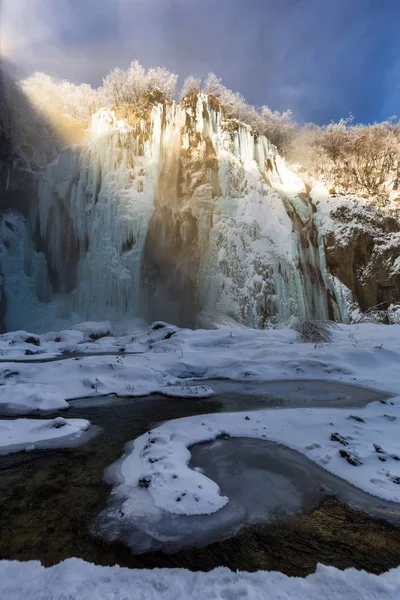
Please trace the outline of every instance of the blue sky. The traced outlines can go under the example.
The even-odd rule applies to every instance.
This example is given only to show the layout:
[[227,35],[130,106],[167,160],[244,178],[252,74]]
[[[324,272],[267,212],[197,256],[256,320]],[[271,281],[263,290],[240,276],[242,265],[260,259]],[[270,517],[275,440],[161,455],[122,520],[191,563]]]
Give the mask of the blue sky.
[[131,60],[137,59],[147,67],[162,65],[180,74],[182,80],[188,73],[201,77],[212,71],[222,78],[225,85],[243,94],[249,102],[258,105],[266,104],[277,110],[292,109],[298,120],[325,123],[353,113],[357,121],[368,122],[385,119],[393,114],[400,114],[400,0],[1,0],[1,27],[3,52],[26,73],[39,70],[60,78],[99,84],[103,76],[114,66],[126,67]]

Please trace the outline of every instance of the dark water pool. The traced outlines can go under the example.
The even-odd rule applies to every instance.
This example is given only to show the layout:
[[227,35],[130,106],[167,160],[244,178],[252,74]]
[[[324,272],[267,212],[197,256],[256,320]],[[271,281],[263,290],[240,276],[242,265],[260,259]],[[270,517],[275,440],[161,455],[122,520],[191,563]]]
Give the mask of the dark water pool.
[[[110,545],[90,533],[97,517],[107,504],[111,490],[103,481],[103,470],[122,455],[124,445],[162,421],[185,416],[223,411],[244,410],[277,406],[322,405],[359,406],[384,395],[376,392],[342,384],[323,382],[297,382],[263,389],[262,384],[245,384],[256,387],[244,388],[238,384],[234,390],[223,382],[216,382],[220,387],[217,396],[208,400],[167,398],[157,395],[141,399],[119,399],[115,398],[76,400],[62,416],[70,418],[86,418],[101,428],[100,435],[78,448],[21,453],[0,457],[0,558],[25,560],[38,559],[49,565],[74,555],[100,564],[127,563],[130,550],[117,544]],[[309,474],[309,467],[289,465],[292,457],[277,455],[273,448],[271,456],[276,455],[274,470],[262,456],[267,450],[264,442],[257,446],[256,454],[247,451],[241,440],[233,455],[243,454],[241,490],[245,496],[249,489],[246,471],[248,467],[259,480],[259,470],[263,471],[263,477],[275,477],[275,488],[278,481],[283,485],[281,498],[288,497],[288,508],[275,514],[279,518],[284,517],[287,512],[310,509],[324,494],[322,479],[327,475],[322,469],[320,474]],[[206,447],[193,450],[193,461],[219,482],[222,488],[230,478],[229,459],[217,453],[213,468],[219,469],[218,473],[211,471]],[[302,490],[298,491],[296,481],[304,478],[307,470],[309,493],[305,502]],[[240,527],[240,520],[218,531],[218,537],[230,535]],[[262,491],[257,499],[262,519]],[[266,501],[266,515],[272,512]],[[278,495],[276,499],[277,508],[281,502]],[[265,490],[264,484],[260,484],[260,490]]]

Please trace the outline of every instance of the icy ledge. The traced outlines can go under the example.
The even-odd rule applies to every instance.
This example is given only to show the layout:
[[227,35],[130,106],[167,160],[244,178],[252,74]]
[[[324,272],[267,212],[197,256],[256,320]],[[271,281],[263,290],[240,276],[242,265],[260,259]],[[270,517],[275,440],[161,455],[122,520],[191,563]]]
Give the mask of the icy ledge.
[[32,451],[36,449],[42,449],[58,447],[66,443],[74,445],[82,440],[83,433],[89,429],[90,425],[89,421],[82,419],[65,419],[57,416],[57,418],[44,420],[30,419],[0,420],[0,454],[7,454],[23,450],[28,451]]
[[[16,383],[12,381],[11,384],[0,386],[0,410],[12,414],[28,414],[36,412],[47,412],[67,409],[69,406],[65,399],[64,394],[60,388],[46,384],[40,383]],[[13,377],[14,373],[10,368],[5,376]]]
[[369,493],[389,501],[400,502],[400,439],[398,434],[400,419],[400,397],[386,403],[376,402],[353,412],[348,409],[276,409],[194,416],[170,421],[141,436],[127,447],[127,454],[107,470],[107,479],[114,483],[112,500],[120,504],[121,511],[112,511],[116,518],[131,519],[136,517],[137,504],[135,498],[147,491],[153,502],[141,502],[142,506],[150,515],[155,507],[171,513],[191,515],[212,514],[220,509],[228,502],[228,498],[220,494],[219,487],[204,475],[188,467],[191,456],[188,448],[194,444],[226,437],[245,437],[263,439],[281,443],[301,453],[327,470]]
[[133,570],[117,566],[109,567],[98,566],[73,558],[46,569],[37,561],[24,562],[0,561],[0,597],[9,600],[64,600],[79,600],[141,598],[148,600],[188,600],[202,598],[209,600],[248,598],[256,600],[319,600],[323,598],[334,600],[397,600],[400,586],[400,568],[393,569],[379,576],[352,569],[341,571],[335,568],[322,565],[317,566],[316,572],[304,578],[290,577],[278,572],[259,571],[254,573],[240,572],[235,573],[226,568],[219,568],[207,573],[175,569]]

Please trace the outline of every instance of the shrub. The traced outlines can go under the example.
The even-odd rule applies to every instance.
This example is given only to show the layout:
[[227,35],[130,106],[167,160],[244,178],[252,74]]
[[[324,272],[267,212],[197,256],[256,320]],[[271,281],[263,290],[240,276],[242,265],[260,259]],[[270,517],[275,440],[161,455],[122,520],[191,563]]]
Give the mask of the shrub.
[[299,341],[303,343],[330,343],[332,340],[332,329],[337,326],[334,322],[328,321],[319,321],[304,321],[296,323],[293,327],[298,334]]

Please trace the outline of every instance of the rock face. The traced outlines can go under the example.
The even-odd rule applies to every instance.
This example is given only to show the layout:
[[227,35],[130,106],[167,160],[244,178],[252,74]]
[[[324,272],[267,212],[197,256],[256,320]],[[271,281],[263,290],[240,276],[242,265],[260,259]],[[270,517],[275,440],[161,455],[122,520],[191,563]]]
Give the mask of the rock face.
[[[40,298],[33,306],[19,306],[21,322],[28,329],[30,320],[36,324],[43,318],[43,304],[51,300],[48,314],[67,322],[69,317],[100,320],[142,316],[152,320],[161,319],[186,326],[209,323],[228,317],[248,326],[265,328],[297,318],[349,320],[348,308],[358,301],[363,310],[382,301],[387,305],[400,297],[396,262],[400,227],[398,221],[362,204],[332,198],[300,169],[289,168],[266,137],[256,136],[248,126],[225,118],[213,97],[202,94],[188,96],[179,103],[155,103],[140,118],[118,119],[115,113],[104,108],[93,116],[90,142],[65,148],[37,177],[31,174],[22,186],[26,193],[10,195],[13,181],[6,181],[8,204],[26,216],[26,235],[20,235],[25,251],[13,247],[14,256],[41,255],[32,262],[40,267]],[[0,263],[4,278],[4,296],[8,306],[15,306],[15,285],[10,287],[10,252],[2,252]],[[31,277],[26,261],[19,261],[20,268]],[[6,327],[12,326],[6,315]]]
[[[398,303],[400,299],[400,222],[395,211],[383,213],[378,209],[370,205],[350,200],[344,202],[330,213],[334,225],[331,231],[325,237],[325,248],[328,270],[338,277],[343,284],[349,288],[363,312],[375,306],[385,310],[392,304]],[[336,235],[339,230],[341,235]]]

